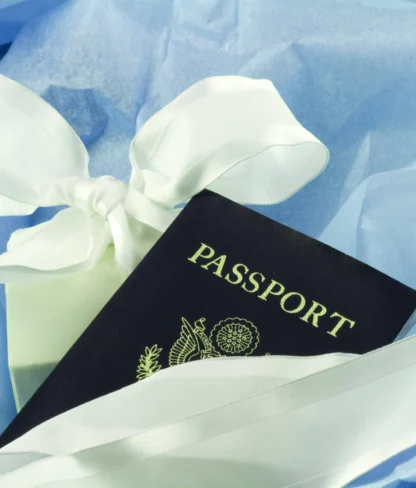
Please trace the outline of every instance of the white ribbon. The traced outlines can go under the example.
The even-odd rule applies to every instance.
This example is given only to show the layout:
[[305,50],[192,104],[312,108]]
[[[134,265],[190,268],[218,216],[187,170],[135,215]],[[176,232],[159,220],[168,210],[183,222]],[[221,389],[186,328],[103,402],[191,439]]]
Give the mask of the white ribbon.
[[222,487],[341,488],[362,474],[416,443],[416,390],[410,386],[416,373],[415,336],[361,356],[338,354],[310,357],[290,357],[276,356],[214,359],[197,361],[162,370],[149,378],[71,410],[46,422],[0,450],[0,484],[2,488],[100,488],[106,486],[137,487],[138,479],[147,488],[197,487],[201,488]]
[[89,179],[87,150],[73,130],[55,110],[39,97],[15,82],[0,75],[0,215],[29,215],[38,207],[69,205],[51,220],[31,228],[14,232],[8,244],[8,251],[0,256],[0,282],[17,282],[68,274],[93,267],[108,246],[114,244],[116,262],[129,274],[147,251],[176,217],[175,205],[186,201],[205,187],[238,202],[252,204],[273,204],[288,198],[323,170],[328,160],[327,148],[298,123],[270,81],[231,76],[208,78],[195,84],[145,123],[132,142],[130,153],[132,172],[128,185],[109,176]]

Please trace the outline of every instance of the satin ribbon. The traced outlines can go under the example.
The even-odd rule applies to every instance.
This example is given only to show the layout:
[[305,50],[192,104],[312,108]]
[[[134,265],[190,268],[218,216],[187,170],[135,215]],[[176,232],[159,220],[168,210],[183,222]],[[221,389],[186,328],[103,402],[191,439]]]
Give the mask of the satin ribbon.
[[37,487],[98,488],[102,486],[136,486],[139,479],[145,487],[199,486],[247,486],[309,488],[340,488],[387,459],[416,443],[415,390],[409,387],[416,371],[415,336],[361,356],[338,354],[310,357],[255,357],[202,360],[163,370],[145,380],[71,410],[35,428],[0,451],[1,487]]
[[208,188],[240,203],[253,204],[273,204],[288,198],[322,171],[329,159],[327,148],[299,124],[270,81],[231,76],[208,78],[193,85],[145,123],[132,141],[130,152],[132,171],[129,185],[108,176],[90,178],[88,172],[88,153],[80,139],[60,115],[43,100],[19,84],[0,75],[0,215],[29,215],[38,207],[65,205],[69,206],[48,222],[15,232],[8,243],[7,252],[0,256],[0,282],[18,282],[42,279],[76,272],[93,267],[98,262],[109,245],[114,244],[116,262],[127,273],[131,272],[149,249],[172,222],[177,214],[176,205],[186,201],[204,188]]

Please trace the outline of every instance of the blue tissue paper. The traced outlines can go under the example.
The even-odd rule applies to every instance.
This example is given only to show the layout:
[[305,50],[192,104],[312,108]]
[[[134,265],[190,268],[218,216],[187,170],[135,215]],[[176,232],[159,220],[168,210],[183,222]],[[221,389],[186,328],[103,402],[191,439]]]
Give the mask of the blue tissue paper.
[[22,26],[30,20],[43,13],[48,11],[65,0],[0,0],[0,45],[8,43],[14,40]]
[[[89,149],[91,176],[109,174],[127,181],[130,174],[128,155],[130,141],[143,122],[193,83],[207,76],[232,74],[271,79],[299,121],[327,145],[331,153],[330,164],[324,173],[289,200],[277,206],[257,207],[258,211],[362,260],[411,286],[416,288],[416,218],[413,211],[416,195],[416,3],[410,0],[232,0],[72,0],[0,0],[0,45],[12,44],[0,62],[0,72],[40,94],[70,122]],[[416,461],[410,451],[355,482],[353,486],[400,486],[398,478],[414,480]],[[4,315],[0,327],[0,431],[12,414],[12,398],[7,371]],[[23,225],[32,225],[51,217],[55,209],[41,209],[28,219],[0,219],[0,246],[3,250],[10,231]]]

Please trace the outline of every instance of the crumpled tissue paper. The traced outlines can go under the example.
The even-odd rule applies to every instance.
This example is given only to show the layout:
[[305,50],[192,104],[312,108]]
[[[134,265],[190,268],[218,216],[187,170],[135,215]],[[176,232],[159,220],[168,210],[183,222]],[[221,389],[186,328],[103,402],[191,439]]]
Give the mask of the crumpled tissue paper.
[[[274,207],[257,207],[258,211],[358,258],[416,288],[416,218],[413,211],[416,195],[416,3],[410,0],[244,0],[109,0],[0,0],[0,39],[1,73],[21,83],[42,96],[66,118],[81,137],[90,152],[92,176],[107,174],[126,180],[129,172],[128,151],[130,141],[144,121],[194,82],[207,76],[232,74],[271,79],[299,121],[328,146],[331,152],[330,164],[324,173],[288,201]],[[409,460],[416,452],[410,451],[369,473],[353,486],[399,486],[398,477],[414,476],[416,461]],[[13,401],[7,372],[4,311],[0,306],[0,430],[5,426],[13,414]],[[30,217],[0,219],[0,247],[3,251],[11,230],[49,219],[54,209],[40,209]]]

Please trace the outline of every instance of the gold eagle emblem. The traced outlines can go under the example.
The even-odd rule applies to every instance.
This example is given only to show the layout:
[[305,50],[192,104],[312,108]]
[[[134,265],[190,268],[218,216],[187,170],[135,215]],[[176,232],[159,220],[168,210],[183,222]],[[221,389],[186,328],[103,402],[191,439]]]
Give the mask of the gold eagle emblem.
[[215,349],[205,332],[205,317],[198,320],[192,325],[182,316],[182,325],[179,339],[173,344],[169,354],[169,365],[172,366],[184,363],[196,359],[206,359],[221,356]]
[[[257,327],[249,320],[237,317],[224,319],[215,324],[208,337],[206,331],[205,318],[200,318],[192,324],[182,316],[182,323],[179,337],[173,344],[169,352],[168,361],[170,367],[194,360],[214,358],[224,356],[233,356],[250,355],[258,348],[260,337]],[[149,377],[158,372],[162,367],[159,358],[163,350],[156,344],[151,347],[146,347],[140,358],[136,377],[139,381]]]

